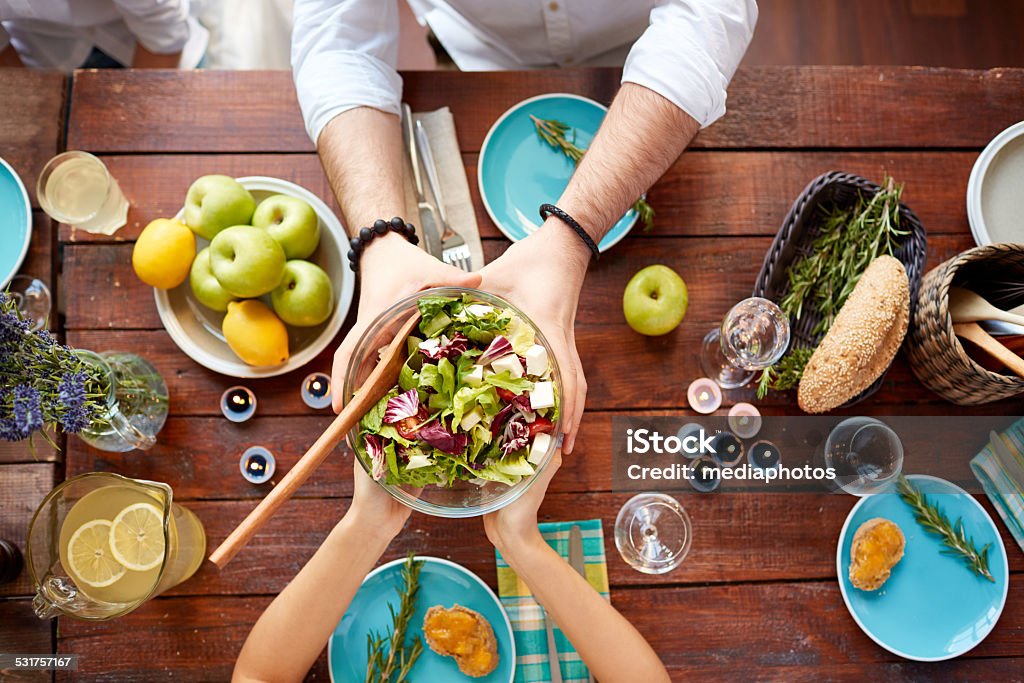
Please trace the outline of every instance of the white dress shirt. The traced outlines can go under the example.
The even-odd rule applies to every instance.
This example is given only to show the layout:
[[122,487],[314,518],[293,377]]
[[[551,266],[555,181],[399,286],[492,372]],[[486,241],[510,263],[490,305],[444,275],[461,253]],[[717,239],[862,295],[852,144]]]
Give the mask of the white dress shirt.
[[26,66],[72,71],[86,60],[94,46],[125,65],[130,65],[137,42],[153,53],[166,54],[182,51],[181,68],[194,68],[203,57],[209,33],[192,17],[190,0],[0,0],[0,51],[12,43]]
[[[758,9],[754,0],[407,0],[420,21],[430,27],[460,69],[470,71],[624,64],[622,81],[636,83],[656,91],[686,112],[704,127],[725,114],[726,88],[752,37]],[[309,134],[314,143],[329,120],[347,110],[364,105],[398,114],[402,82],[396,71],[399,24],[397,0],[295,0],[292,58],[296,89]]]

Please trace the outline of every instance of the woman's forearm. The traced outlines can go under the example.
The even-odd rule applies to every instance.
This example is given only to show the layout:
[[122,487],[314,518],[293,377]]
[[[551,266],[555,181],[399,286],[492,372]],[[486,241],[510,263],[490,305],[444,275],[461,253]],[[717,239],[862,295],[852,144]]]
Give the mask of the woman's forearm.
[[[351,515],[346,515],[331,532],[325,541],[302,570],[268,607],[253,628],[243,647],[236,664],[233,681],[300,681],[316,660],[365,577],[386,549],[390,538],[376,536],[368,532],[373,526],[362,525]],[[282,643],[287,643],[287,653],[281,650]]]
[[538,601],[566,636],[597,679],[605,683],[620,681],[656,683],[670,679],[658,656],[641,634],[552,549],[544,541],[539,533],[498,548],[513,570],[525,581]]

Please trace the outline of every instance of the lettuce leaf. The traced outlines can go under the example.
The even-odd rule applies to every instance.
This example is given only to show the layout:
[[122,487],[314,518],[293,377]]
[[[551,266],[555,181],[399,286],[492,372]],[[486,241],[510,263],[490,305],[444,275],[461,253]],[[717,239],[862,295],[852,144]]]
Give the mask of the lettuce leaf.
[[499,373],[495,373],[487,376],[484,379],[485,384],[509,390],[518,395],[532,391],[534,387],[534,383],[524,376],[519,378],[512,377],[509,371],[506,370]]
[[455,393],[452,403],[452,425],[459,425],[464,415],[470,412],[479,405],[487,415],[495,415],[501,410],[500,401],[494,387],[485,384],[477,388],[466,386],[462,387]]
[[534,329],[522,319],[515,315],[511,315],[507,328],[506,335],[514,350],[519,355],[524,355],[529,348],[536,343],[536,337]]
[[388,401],[398,393],[397,389],[393,389],[383,396],[373,408],[364,415],[360,422],[361,430],[374,434],[378,433],[383,423],[383,419],[387,408]]

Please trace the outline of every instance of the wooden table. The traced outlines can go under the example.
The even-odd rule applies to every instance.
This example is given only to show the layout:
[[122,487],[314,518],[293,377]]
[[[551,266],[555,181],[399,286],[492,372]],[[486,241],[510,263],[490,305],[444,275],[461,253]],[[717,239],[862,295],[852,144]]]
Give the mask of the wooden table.
[[[612,492],[611,419],[628,412],[686,414],[685,384],[699,374],[698,341],[732,303],[748,295],[764,254],[792,199],[813,176],[837,168],[880,179],[886,170],[907,185],[905,197],[929,230],[929,266],[971,246],[964,206],[966,180],[977,153],[992,136],[1024,115],[1024,70],[966,71],[902,68],[765,68],[740,70],[729,93],[730,114],[701,135],[649,194],[658,214],[653,232],[632,234],[590,270],[580,305],[576,337],[591,389],[577,453],[566,460],[541,510],[544,520],[603,518],[613,602],[648,638],[676,677],[822,679],[1019,678],[1024,664],[1024,556],[1005,536],[1014,579],[1002,621],[984,643],[959,660],[935,665],[906,663],[878,647],[856,627],[843,605],[836,582],[834,556],[837,535],[853,499],[802,494],[683,496],[694,525],[695,545],[682,569],[657,578],[633,572],[615,553],[611,533],[615,514],[628,495]],[[66,335],[72,345],[97,350],[131,350],[146,356],[163,374],[171,390],[171,415],[154,450],[117,455],[94,451],[75,438],[67,441],[66,475],[102,469],[164,481],[204,520],[211,544],[217,544],[265,492],[237,476],[237,455],[254,442],[270,446],[286,471],[331,418],[302,405],[297,388],[305,371],[330,368],[329,351],[296,374],[249,383],[261,399],[258,417],[239,427],[219,417],[217,398],[234,381],[205,370],[183,355],[160,326],[150,290],[134,277],[130,264],[131,242],[148,220],[175,213],[191,180],[204,173],[278,176],[304,185],[337,208],[301,121],[289,73],[146,73],[85,71],[75,74],[70,93],[67,146],[101,154],[133,203],[128,226],[111,239],[59,229]],[[125,618],[109,623],[59,621],[57,651],[81,654],[80,677],[132,681],[153,678],[226,680],[247,631],[268,602],[302,566],[346,508],[352,490],[350,458],[333,456],[243,553],[221,573],[207,563],[194,578]],[[409,73],[404,94],[415,110],[452,107],[468,175],[474,179],[478,151],[489,125],[513,102],[548,91],[574,92],[608,103],[617,88],[618,74],[608,69],[498,74]],[[659,261],[683,274],[692,300],[684,325],[664,338],[640,338],[627,329],[620,310],[621,291],[634,271]],[[477,520],[451,521],[415,516],[384,557],[389,560],[413,550],[451,557],[495,585],[493,553]],[[879,414],[1022,414],[1023,399],[966,410],[948,405],[922,388],[899,357],[879,394],[853,412]],[[488,218],[471,181],[487,258],[498,257],[507,244]],[[791,396],[772,396],[763,404],[768,412],[796,412]],[[21,607],[16,628],[32,632],[40,627]],[[310,677],[326,679],[325,658],[321,656]],[[28,503],[16,513],[27,524]]]

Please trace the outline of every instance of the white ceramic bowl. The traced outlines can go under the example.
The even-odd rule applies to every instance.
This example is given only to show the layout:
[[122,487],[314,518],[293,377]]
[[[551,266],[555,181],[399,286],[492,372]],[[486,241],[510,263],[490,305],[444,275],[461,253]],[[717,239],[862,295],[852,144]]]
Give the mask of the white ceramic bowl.
[[985,211],[993,211],[991,204],[995,202],[1015,202],[1019,212],[1024,210],[1024,195],[1021,191],[1020,176],[1015,179],[1007,173],[1011,166],[1016,166],[1018,172],[1024,175],[1024,120],[1005,129],[988,144],[976,160],[969,178],[967,193],[967,212],[972,234],[976,243],[980,246],[995,243],[1024,243],[1024,227],[1016,219],[1013,226],[993,225],[991,216],[987,225]]
[[[351,304],[356,280],[343,255],[348,251],[348,237],[339,220],[321,199],[306,189],[288,181],[271,177],[251,176],[237,179],[259,202],[273,194],[284,194],[302,199],[311,205],[319,217],[321,239],[317,249],[309,260],[323,268],[332,281],[335,300],[334,309],[329,319],[318,326],[303,328],[288,326],[290,358],[284,364],[268,367],[255,367],[246,364],[230,350],[220,330],[224,314],[208,309],[194,298],[188,280],[173,290],[154,289],[155,300],[162,324],[180,349],[199,364],[218,373],[239,378],[257,378],[277,376],[301,367],[314,358],[330,344],[341,328]],[[197,237],[197,252],[209,245],[207,240]],[[260,298],[270,306],[269,295]],[[182,218],[183,210],[176,217]]]

